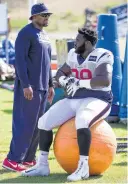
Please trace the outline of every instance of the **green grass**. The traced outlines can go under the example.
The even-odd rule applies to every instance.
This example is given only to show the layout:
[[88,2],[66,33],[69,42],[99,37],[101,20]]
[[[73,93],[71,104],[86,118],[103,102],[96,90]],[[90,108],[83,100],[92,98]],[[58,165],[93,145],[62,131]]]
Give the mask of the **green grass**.
[[[52,32],[60,31],[64,32],[67,31],[71,31],[75,29],[78,30],[76,29],[84,24],[84,16],[80,15],[82,16],[78,16],[71,14],[73,13],[68,12],[66,13],[65,13],[61,15],[52,15],[50,18],[49,26],[46,29],[47,31]],[[11,25],[12,29],[20,29],[25,26],[28,22],[28,20],[23,18],[24,19],[20,19],[14,18],[12,19],[11,20]]]
[[[51,175],[48,177],[42,177],[26,178],[22,177],[17,173],[12,172],[2,169],[1,165],[3,160],[6,156],[8,152],[9,148],[9,145],[11,137],[11,129],[12,107],[13,93],[6,90],[0,89],[0,183],[66,183],[66,179],[67,175],[59,165],[56,160],[53,153],[53,147],[50,152],[50,158],[49,156],[50,161]],[[118,183],[120,184],[127,183],[127,157],[126,153],[119,153],[121,154],[117,154],[112,165],[110,167],[103,175],[99,176],[91,177],[86,181],[82,181],[81,183],[109,183],[114,184]],[[126,137],[127,133],[127,130],[126,125],[122,124],[114,123],[116,124],[111,124],[115,133],[116,133],[117,137]]]
[[26,19],[11,19],[11,25],[12,29],[20,29],[25,26],[28,22],[28,20]]

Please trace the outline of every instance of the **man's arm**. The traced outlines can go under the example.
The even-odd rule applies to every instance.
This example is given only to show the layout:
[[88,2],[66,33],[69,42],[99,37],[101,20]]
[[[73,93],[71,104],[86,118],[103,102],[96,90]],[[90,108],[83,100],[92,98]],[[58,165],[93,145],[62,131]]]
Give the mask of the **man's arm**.
[[92,89],[100,88],[103,87],[107,87],[111,84],[112,78],[112,65],[108,64],[109,63],[105,63],[100,65],[95,69],[94,77],[91,79],[90,84]]
[[71,72],[72,74],[70,66],[66,63],[64,63],[62,67],[58,70],[56,76],[56,80],[61,86],[61,87],[65,88],[68,84],[72,82],[73,79],[73,82],[75,78],[73,77],[71,77]]
[[28,77],[27,68],[27,61],[29,58],[28,59],[28,54],[30,46],[30,41],[28,37],[27,33],[22,31],[22,32],[19,33],[17,39],[16,38],[15,49],[15,56],[16,58],[15,63],[15,67],[19,78],[22,86],[24,88],[28,88],[30,85]]
[[57,72],[56,77],[57,82],[59,82],[59,78],[63,76],[66,77],[70,76],[72,72],[71,73],[71,69],[70,66],[66,63],[65,62],[62,66],[62,67],[59,68]]

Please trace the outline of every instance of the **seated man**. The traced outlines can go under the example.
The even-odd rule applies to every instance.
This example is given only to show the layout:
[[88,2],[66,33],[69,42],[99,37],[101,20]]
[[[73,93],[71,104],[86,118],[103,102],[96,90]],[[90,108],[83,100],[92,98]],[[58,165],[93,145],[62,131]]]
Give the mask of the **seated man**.
[[92,126],[100,120],[105,118],[109,115],[111,108],[112,97],[111,88],[112,72],[113,64],[113,56],[111,52],[107,50],[100,48],[94,48],[97,41],[97,36],[95,32],[86,28],[78,29],[78,34],[76,38],[75,49],[71,49],[68,55],[68,58],[66,62],[58,71],[56,77],[57,80],[64,89],[66,90],[67,96],[65,99],[61,100],[55,104],[39,119],[38,126],[40,130],[40,140],[39,144],[40,148],[40,152],[37,164],[33,167],[27,170],[22,172],[22,175],[27,176],[46,176],[50,174],[48,159],[49,150],[52,143],[53,137],[52,129],[61,125],[71,118],[75,116],[75,121],[77,132],[77,136],[80,156],[78,166],[75,172],[68,176],[68,181],[76,181],[88,178],[89,176],[89,167],[88,162],[89,152],[91,140],[91,136],[90,127]]

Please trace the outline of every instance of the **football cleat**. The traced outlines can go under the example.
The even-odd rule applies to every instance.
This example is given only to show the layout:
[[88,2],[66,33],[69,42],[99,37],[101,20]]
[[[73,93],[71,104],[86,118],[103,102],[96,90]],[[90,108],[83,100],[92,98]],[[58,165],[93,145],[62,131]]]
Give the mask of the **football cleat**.
[[89,176],[89,167],[87,161],[79,161],[78,166],[78,167],[75,172],[68,176],[67,179],[69,181],[77,181],[87,179]]
[[26,170],[22,172],[21,173],[22,176],[48,176],[50,173],[49,165],[48,164],[44,165],[42,165],[36,164],[35,166],[31,167],[31,168]]

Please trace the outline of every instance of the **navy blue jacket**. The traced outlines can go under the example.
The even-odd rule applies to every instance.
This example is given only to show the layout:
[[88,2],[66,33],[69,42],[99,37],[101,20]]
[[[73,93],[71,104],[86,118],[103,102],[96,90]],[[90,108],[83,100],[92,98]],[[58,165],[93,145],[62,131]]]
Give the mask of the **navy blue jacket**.
[[15,63],[16,73],[16,78],[21,81],[20,82],[22,87],[25,88],[31,86],[36,90],[48,90],[49,86],[51,87],[52,85],[52,80],[50,63],[51,59],[51,45],[48,37],[46,33],[42,30],[42,31],[34,27],[35,26],[31,23],[30,23],[21,30],[18,35],[16,40],[15,47],[15,53],[16,59]]

